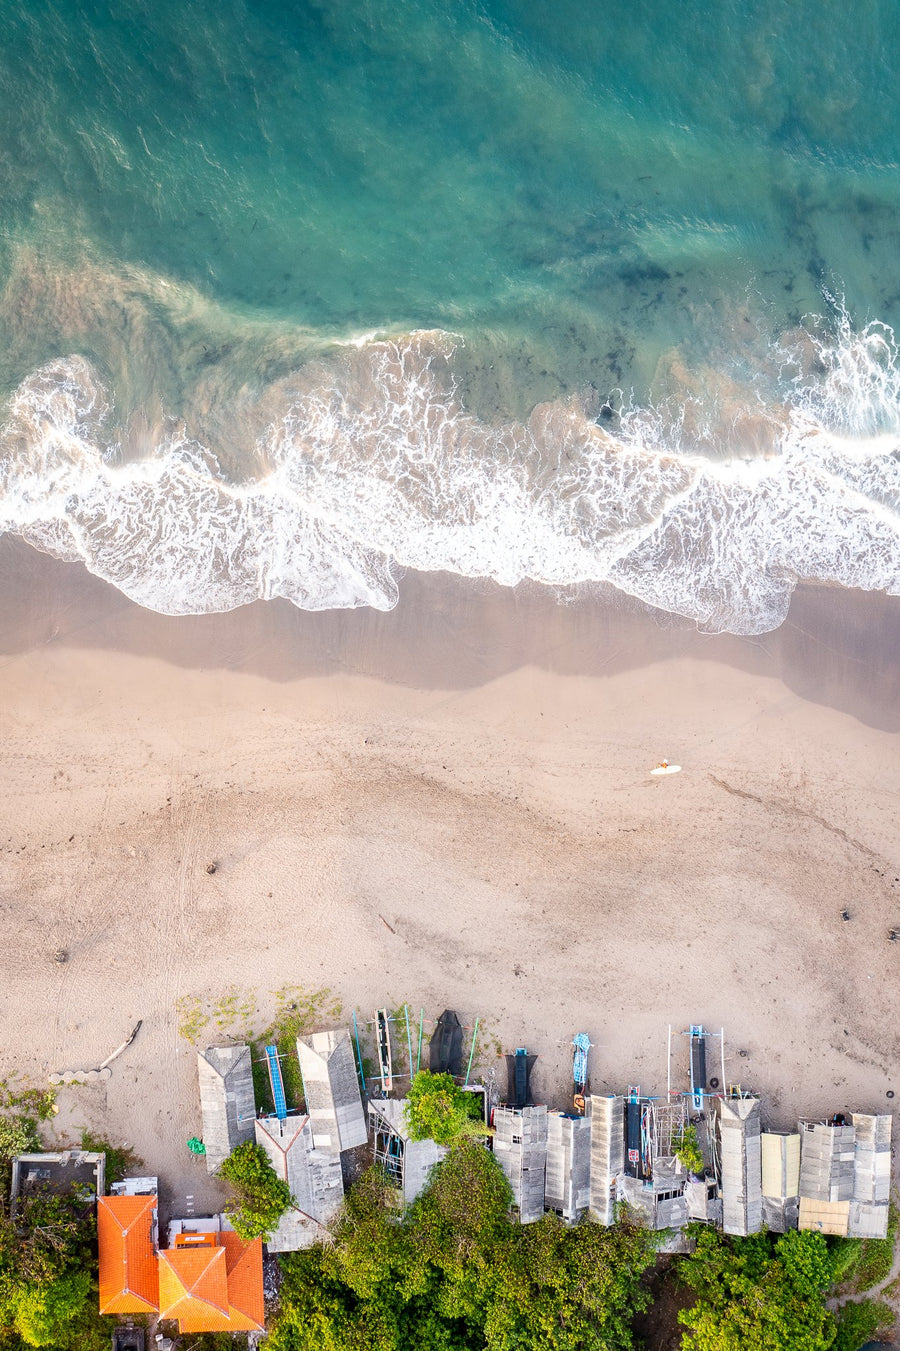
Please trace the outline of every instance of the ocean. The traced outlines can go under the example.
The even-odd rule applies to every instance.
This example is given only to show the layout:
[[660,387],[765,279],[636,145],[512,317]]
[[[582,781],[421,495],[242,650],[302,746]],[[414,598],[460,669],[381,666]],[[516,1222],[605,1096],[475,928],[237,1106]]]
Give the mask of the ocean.
[[900,591],[900,104],[900,8],[891,0],[687,0],[677,7],[654,0],[496,0],[448,5],[426,0],[216,1],[0,0],[4,39],[0,65],[0,528],[61,559],[79,561],[143,606],[168,614],[209,613],[280,595],[307,609],[396,605],[407,569],[547,584],[565,598],[601,582],[713,632],[760,633],[781,624],[798,580]]

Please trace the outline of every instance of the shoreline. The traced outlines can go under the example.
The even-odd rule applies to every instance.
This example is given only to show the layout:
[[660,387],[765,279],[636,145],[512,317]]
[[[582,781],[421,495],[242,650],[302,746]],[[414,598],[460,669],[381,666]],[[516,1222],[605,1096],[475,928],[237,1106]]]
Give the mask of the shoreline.
[[[884,1108],[900,1050],[891,997],[900,956],[885,934],[900,918],[900,873],[896,844],[896,602],[832,591],[801,594],[784,629],[760,639],[709,637],[622,605],[560,604],[550,595],[407,576],[397,611],[305,615],[277,603],[199,619],[169,619],[142,611],[95,578],[6,541],[0,552],[0,584],[11,599],[0,638],[0,727],[4,740],[0,818],[0,981],[11,992],[3,1071],[35,1079],[101,1063],[141,1017],[141,1034],[105,1082],[61,1089],[57,1138],[88,1127],[128,1141],[162,1181],[165,1206],[192,1193],[198,1213],[218,1200],[218,1188],[184,1146],[200,1125],[194,1052],[179,1034],[179,1001],[251,998],[256,1031],[271,1023],[278,989],[329,987],[348,1012],[402,1004],[481,1017],[486,1049],[527,1044],[538,1056],[535,1093],[550,1103],[567,1102],[573,1032],[590,1033],[595,1089],[664,1085],[666,1024],[724,1026],[731,1074],[763,1092],[772,1125],[836,1110]],[[663,757],[683,764],[681,775],[653,780],[648,770]]]
[[449,574],[406,573],[394,610],[301,611],[285,600],[261,601],[221,614],[173,617],[146,610],[77,564],[59,562],[16,539],[0,536],[0,590],[9,600],[0,627],[0,658],[50,644],[80,649],[102,649],[155,658],[186,669],[240,671],[280,683],[335,674],[355,674],[420,689],[468,689],[530,665],[559,675],[601,677],[675,658],[719,662],[750,673],[777,677],[802,698],[837,709],[883,731],[900,732],[900,597],[819,585],[798,585],[786,621],[775,631],[746,637],[701,632],[692,621],[654,609],[607,586],[559,598],[552,589],[529,583],[510,590],[485,580],[472,581]]

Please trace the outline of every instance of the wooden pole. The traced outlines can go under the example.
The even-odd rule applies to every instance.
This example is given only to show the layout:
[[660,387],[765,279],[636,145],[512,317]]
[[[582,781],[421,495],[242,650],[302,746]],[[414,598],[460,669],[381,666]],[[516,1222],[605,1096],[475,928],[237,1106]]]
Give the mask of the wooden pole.
[[479,1018],[476,1016],[474,1027],[470,1053],[464,1083],[468,1085],[473,1060],[479,1022]]
[[424,1007],[420,1011],[420,1019],[416,1070],[419,1071],[421,1067],[421,1062],[424,1022]]
[[411,1036],[410,1026],[408,1004],[404,1003],[404,1009],[406,1024],[406,1029],[408,1048],[408,1054],[410,1077],[411,1081],[413,1076],[412,1061]]

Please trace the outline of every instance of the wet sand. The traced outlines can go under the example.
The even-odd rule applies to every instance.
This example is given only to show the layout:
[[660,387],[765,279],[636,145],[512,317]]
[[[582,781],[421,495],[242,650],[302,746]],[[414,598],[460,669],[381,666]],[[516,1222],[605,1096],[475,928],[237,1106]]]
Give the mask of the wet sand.
[[[896,812],[900,718],[900,601],[824,588],[800,590],[782,629],[755,639],[710,636],[606,594],[557,599],[539,588],[502,589],[440,576],[406,576],[395,612],[301,614],[285,603],[258,604],[229,615],[174,620],[143,611],[85,572],[0,540],[0,725],[4,747],[0,817],[0,984],[5,992],[2,1069],[42,1081],[49,1072],[98,1065],[143,1017],[142,1031],[104,1084],[62,1089],[56,1131],[72,1138],[84,1123],[133,1142],[177,1210],[192,1192],[198,1214],[216,1202],[216,1189],[184,1144],[201,1127],[192,1050],[178,1032],[177,1001],[194,996],[213,1001],[232,987],[252,998],[256,1026],[266,1025],[279,988],[329,986],[349,1009],[402,1004],[482,1017],[487,1047],[525,1045],[539,1054],[534,1087],[551,1104],[565,1106],[572,1033],[591,1033],[594,1086],[665,1088],[667,1030],[697,1021],[726,1030],[726,1077],[767,1093],[766,1118],[774,1124],[843,1108],[883,1109],[898,1083],[895,993],[900,951],[885,935],[900,919],[900,874]],[[683,773],[660,781],[647,772],[663,756],[683,764]],[[676,1036],[675,1083],[686,1081],[686,1052]]]

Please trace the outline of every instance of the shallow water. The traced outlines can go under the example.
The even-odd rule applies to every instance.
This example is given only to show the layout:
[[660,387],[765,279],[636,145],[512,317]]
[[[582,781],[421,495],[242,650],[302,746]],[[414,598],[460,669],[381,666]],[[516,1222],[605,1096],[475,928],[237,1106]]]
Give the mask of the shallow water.
[[291,5],[0,3],[6,37],[0,80],[6,126],[0,154],[0,382],[9,401],[0,447],[0,525],[62,557],[79,559],[143,604],[172,614],[229,608],[259,596],[285,595],[304,608],[395,604],[404,567],[568,585],[601,580],[711,628],[753,633],[780,623],[798,577],[897,590],[900,573],[897,362],[891,327],[900,318],[897,52],[900,12],[889,3],[847,9],[834,3],[540,4],[332,3]]

